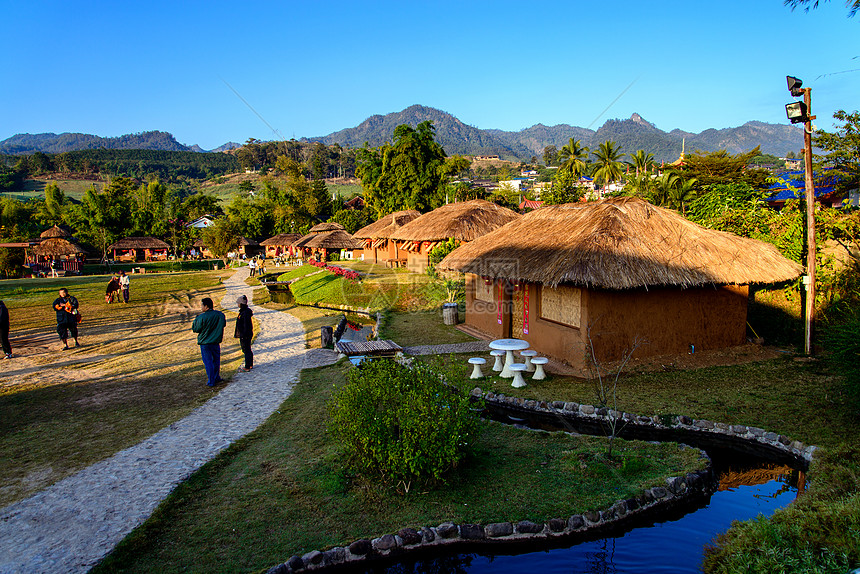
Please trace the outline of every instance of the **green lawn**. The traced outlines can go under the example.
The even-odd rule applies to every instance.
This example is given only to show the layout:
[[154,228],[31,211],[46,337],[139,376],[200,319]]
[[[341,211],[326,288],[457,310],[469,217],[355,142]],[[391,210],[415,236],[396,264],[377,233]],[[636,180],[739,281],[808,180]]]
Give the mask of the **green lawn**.
[[344,380],[346,365],[304,371],[294,393],[262,427],[235,445],[180,486],[147,523],[130,535],[94,573],[107,572],[262,571],[296,554],[393,532],[405,526],[435,525],[445,521],[483,523],[526,519],[540,521],[604,507],[664,481],[664,477],[702,468],[696,449],[679,449],[676,445],[624,442],[621,455],[609,462],[605,457],[605,439],[520,430],[495,423],[484,423],[474,446],[475,453],[445,486],[413,488],[407,495],[397,494],[392,486],[357,479],[345,469],[337,447],[326,439],[326,402],[333,387]]

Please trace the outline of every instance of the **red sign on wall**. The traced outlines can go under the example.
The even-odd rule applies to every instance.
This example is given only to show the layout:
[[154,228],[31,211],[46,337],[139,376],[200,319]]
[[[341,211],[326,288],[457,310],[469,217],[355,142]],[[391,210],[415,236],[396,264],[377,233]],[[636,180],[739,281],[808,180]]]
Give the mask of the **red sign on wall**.
[[523,329],[523,333],[527,335],[529,332],[529,292],[528,285],[522,285],[523,293],[524,306]]

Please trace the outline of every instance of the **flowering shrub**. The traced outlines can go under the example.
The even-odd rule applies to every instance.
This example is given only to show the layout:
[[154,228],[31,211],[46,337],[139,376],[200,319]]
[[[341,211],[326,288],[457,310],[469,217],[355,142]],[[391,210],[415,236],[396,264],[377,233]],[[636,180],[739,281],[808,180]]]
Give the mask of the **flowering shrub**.
[[477,416],[471,411],[468,396],[455,393],[441,382],[439,374],[426,366],[406,367],[389,360],[382,359],[363,362],[349,372],[347,384],[334,394],[330,406],[329,432],[341,443],[353,468],[368,475],[381,474],[383,478],[396,481],[407,491],[414,480],[440,480],[445,473],[457,467],[466,455],[478,422]]
[[336,275],[341,276],[353,282],[360,280],[360,274],[353,270],[337,266],[329,265],[325,264],[324,262],[310,261],[310,264],[328,271]]

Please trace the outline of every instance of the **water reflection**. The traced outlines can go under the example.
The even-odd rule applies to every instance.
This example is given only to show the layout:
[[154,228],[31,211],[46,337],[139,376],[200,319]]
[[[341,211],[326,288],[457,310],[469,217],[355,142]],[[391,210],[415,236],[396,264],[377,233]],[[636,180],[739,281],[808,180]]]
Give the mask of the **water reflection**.
[[718,534],[728,529],[734,520],[748,520],[760,514],[769,516],[777,509],[790,503],[798,495],[798,485],[804,485],[803,473],[785,466],[759,465],[719,469],[719,488],[705,506],[678,518],[639,527],[618,536],[578,544],[569,547],[526,552],[515,555],[476,553],[405,562],[392,566],[366,570],[375,574],[426,573],[513,573],[527,572],[579,574],[699,573],[705,547]]

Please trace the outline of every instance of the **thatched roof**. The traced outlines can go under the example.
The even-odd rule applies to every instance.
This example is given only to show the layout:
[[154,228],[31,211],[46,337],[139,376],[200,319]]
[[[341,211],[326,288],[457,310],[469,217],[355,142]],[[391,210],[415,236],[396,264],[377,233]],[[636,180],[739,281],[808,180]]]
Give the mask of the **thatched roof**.
[[32,247],[32,251],[35,255],[44,257],[69,256],[79,254],[87,253],[86,249],[74,242],[64,237],[52,237],[42,241],[40,244]]
[[203,238],[198,238],[192,245],[192,247],[198,248],[199,247],[203,247],[208,248],[208,247]]
[[334,230],[328,232],[313,234],[308,241],[301,246],[306,248],[343,249],[358,249],[362,248],[362,244],[351,235],[342,230]]
[[167,249],[169,248],[168,244],[156,238],[150,237],[126,237],[109,246],[107,250],[122,249]]
[[259,244],[266,246],[288,246],[292,244],[297,240],[301,238],[301,235],[297,233],[282,233],[264,240]]
[[375,222],[360,229],[352,235],[357,239],[374,239],[389,238],[393,232],[408,223],[421,216],[421,213],[415,210],[405,210],[392,213],[382,217]]
[[345,228],[340,224],[333,222],[323,222],[312,227],[309,231],[309,233],[316,233],[332,231],[339,230],[345,230]]
[[40,238],[45,239],[51,238],[68,237],[72,236],[71,232],[64,228],[58,225],[54,225],[54,226],[45,231],[40,234]]
[[253,240],[251,240],[243,236],[239,236],[239,246],[259,246],[260,244]]
[[442,206],[411,221],[391,234],[391,239],[413,241],[439,241],[453,238],[463,241],[472,241],[520,217],[516,212],[484,200],[471,200]]
[[690,287],[708,285],[774,283],[795,279],[804,271],[801,266],[783,257],[774,246],[763,242],[704,228],[687,220],[676,212],[656,207],[642,200],[633,198],[619,198],[595,202],[547,206],[531,212],[485,236],[457,248],[439,264],[442,269],[456,270],[488,277],[527,281],[553,286],[563,283],[606,289],[627,289],[654,286]]

